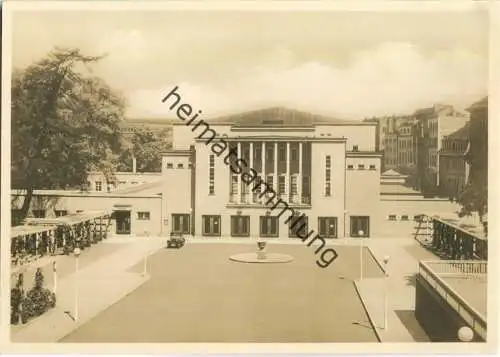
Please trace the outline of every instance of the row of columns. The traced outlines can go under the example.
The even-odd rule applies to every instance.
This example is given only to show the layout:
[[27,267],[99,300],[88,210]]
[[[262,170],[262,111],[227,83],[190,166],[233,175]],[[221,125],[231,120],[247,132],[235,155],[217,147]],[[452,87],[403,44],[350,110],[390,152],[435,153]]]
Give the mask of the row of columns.
[[[285,195],[289,195],[291,187],[290,166],[291,161],[290,158],[290,142],[286,142],[286,158],[285,187]],[[274,142],[274,162],[273,185],[273,189],[276,194],[279,195],[279,186],[278,163],[278,142]],[[299,141],[299,169],[297,183],[297,195],[300,203],[301,203],[302,193],[302,167],[303,143]],[[265,146],[266,142],[261,142],[261,170],[262,180],[267,183],[266,166],[266,157]],[[249,167],[254,169],[254,142],[249,142]],[[238,189],[236,195],[236,202],[242,202],[242,183],[240,179],[238,179]],[[238,158],[242,158],[241,142],[237,142],[237,154]],[[247,194],[250,194],[250,191],[246,190]]]

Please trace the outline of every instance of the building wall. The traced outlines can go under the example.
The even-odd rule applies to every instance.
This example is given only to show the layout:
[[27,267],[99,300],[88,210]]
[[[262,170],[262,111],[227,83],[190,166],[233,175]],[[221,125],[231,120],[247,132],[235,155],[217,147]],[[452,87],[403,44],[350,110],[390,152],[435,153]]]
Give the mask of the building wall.
[[344,137],[347,139],[346,146],[346,151],[353,151],[355,146],[357,146],[359,151],[375,151],[376,147],[376,135],[377,125],[375,123],[368,125],[367,124],[361,125],[317,125],[314,134],[319,136],[331,134],[331,137],[337,138]]
[[[426,281],[417,275],[416,284],[415,316],[417,320],[429,337],[432,342],[461,342],[458,338],[458,330],[463,326],[468,326],[467,322],[454,311],[434,290]],[[484,342],[476,333],[472,342]]]
[[[134,235],[143,235],[146,230],[152,235],[160,235],[162,232],[161,222],[162,208],[161,204],[162,200],[161,196],[123,196],[107,194],[108,195],[94,195],[61,193],[57,194],[53,193],[52,195],[34,195],[28,216],[32,216],[33,210],[45,209],[46,213],[46,217],[56,217],[55,210],[65,210],[70,214],[79,211],[90,211],[103,210],[112,212],[116,205],[126,207],[131,210],[131,233]],[[25,196],[13,193],[11,208],[20,210]],[[150,212],[150,220],[142,220],[138,219],[138,212]],[[113,220],[110,230],[111,235],[117,230]]]
[[[142,184],[155,182],[161,180],[161,173],[143,173],[121,172],[115,173],[116,179],[116,184],[110,186],[110,192],[116,191],[133,186],[141,185]],[[95,183],[100,182],[101,188],[100,192],[107,192],[107,188],[105,176],[101,173],[95,172],[91,172],[88,177],[89,187],[88,186],[89,191],[99,192],[96,188],[97,184]]]

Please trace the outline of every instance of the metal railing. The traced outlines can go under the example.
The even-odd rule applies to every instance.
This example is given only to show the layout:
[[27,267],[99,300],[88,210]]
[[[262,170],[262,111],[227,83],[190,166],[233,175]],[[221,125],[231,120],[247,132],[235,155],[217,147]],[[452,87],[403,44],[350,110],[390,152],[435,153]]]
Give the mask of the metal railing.
[[487,262],[483,261],[419,261],[419,274],[450,307],[457,312],[472,329],[486,342],[487,336],[487,322],[486,318],[469,304],[448,284],[439,275],[449,277],[450,275],[466,277],[482,277],[486,278],[487,266]]

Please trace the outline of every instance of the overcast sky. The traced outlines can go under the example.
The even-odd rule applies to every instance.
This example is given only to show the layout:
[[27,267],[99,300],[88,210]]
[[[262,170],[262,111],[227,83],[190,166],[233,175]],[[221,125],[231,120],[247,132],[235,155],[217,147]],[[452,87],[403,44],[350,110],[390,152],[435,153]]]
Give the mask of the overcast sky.
[[485,12],[399,13],[308,12],[126,12],[52,12],[15,13],[13,32],[13,64],[22,67],[42,57],[55,46],[79,47],[88,55],[109,53],[95,69],[111,86],[123,91],[129,102],[128,115],[136,117],[172,116],[160,100],[173,86],[178,85],[184,100],[208,116],[278,105],[346,118],[361,119],[366,116],[413,112],[416,108],[431,105],[436,102],[453,104],[462,108],[481,98],[487,91],[488,19]]

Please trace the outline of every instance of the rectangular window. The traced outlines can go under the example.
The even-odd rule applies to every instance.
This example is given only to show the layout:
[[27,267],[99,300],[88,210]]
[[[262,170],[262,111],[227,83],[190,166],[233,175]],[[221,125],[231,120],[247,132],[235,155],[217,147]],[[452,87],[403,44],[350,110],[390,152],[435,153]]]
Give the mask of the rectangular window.
[[190,234],[190,215],[188,214],[172,214],[172,228],[171,230],[173,233]]
[[353,145],[353,151],[357,152],[358,151],[359,151],[358,145]]
[[284,146],[280,146],[279,151],[279,161],[285,161],[286,159],[286,148]]
[[41,209],[37,210],[33,210],[32,213],[34,218],[45,218],[46,214],[46,211],[44,209]]
[[328,238],[336,238],[337,236],[337,217],[318,217],[318,228],[319,234],[321,237]]
[[370,232],[369,231],[370,226],[369,222],[370,218],[369,216],[351,216],[350,219],[351,237],[369,237]]
[[215,193],[215,160],[214,155],[210,155],[209,160],[209,195],[214,195]]
[[178,163],[177,168],[182,169],[184,167],[183,164],[184,163]]
[[297,161],[298,159],[298,150],[296,148],[292,148],[291,151],[291,161]]
[[55,216],[57,217],[66,216],[68,214],[67,210],[55,210],[54,213],[55,211]]
[[250,235],[250,216],[234,215],[232,216],[231,217],[231,235],[234,237],[249,237]]
[[260,236],[263,237],[278,237],[279,235],[279,229],[278,224],[279,222],[278,217],[274,216],[260,216]]
[[286,178],[284,175],[280,175],[278,179],[279,179],[278,184],[278,195],[284,195],[286,191]]
[[353,170],[354,168],[354,166],[353,165],[349,165],[346,167],[350,170]]
[[291,219],[288,224],[289,226],[289,238],[301,238],[297,235],[299,234],[305,237],[307,236],[308,232],[308,217],[306,216],[301,216],[297,215]]
[[[266,182],[271,190],[274,192],[274,176],[272,175],[267,175],[266,180]],[[268,192],[267,195],[268,197],[272,197],[273,194]]]
[[375,165],[371,165],[369,166],[370,170],[376,170],[376,166]]
[[296,175],[292,175],[291,178],[291,195],[298,195],[298,176]]
[[173,167],[173,163],[169,162],[168,164],[167,162],[167,167],[168,169],[172,169]]
[[98,191],[102,191],[102,182],[100,181],[96,181],[95,184],[95,190]]
[[148,211],[138,211],[137,214],[138,220],[150,220],[150,212]]
[[364,170],[365,169],[365,165],[363,164],[359,164],[358,167],[359,170]]
[[326,157],[325,167],[326,165],[325,174],[325,196],[330,196],[331,194],[331,157],[332,156],[328,155]]
[[232,196],[237,194],[238,192],[238,184],[239,176],[237,175],[232,175],[231,178],[231,184],[230,193]]
[[202,235],[205,236],[220,236],[221,234],[221,227],[220,229],[221,221],[221,216],[219,215],[203,215],[202,218]]

